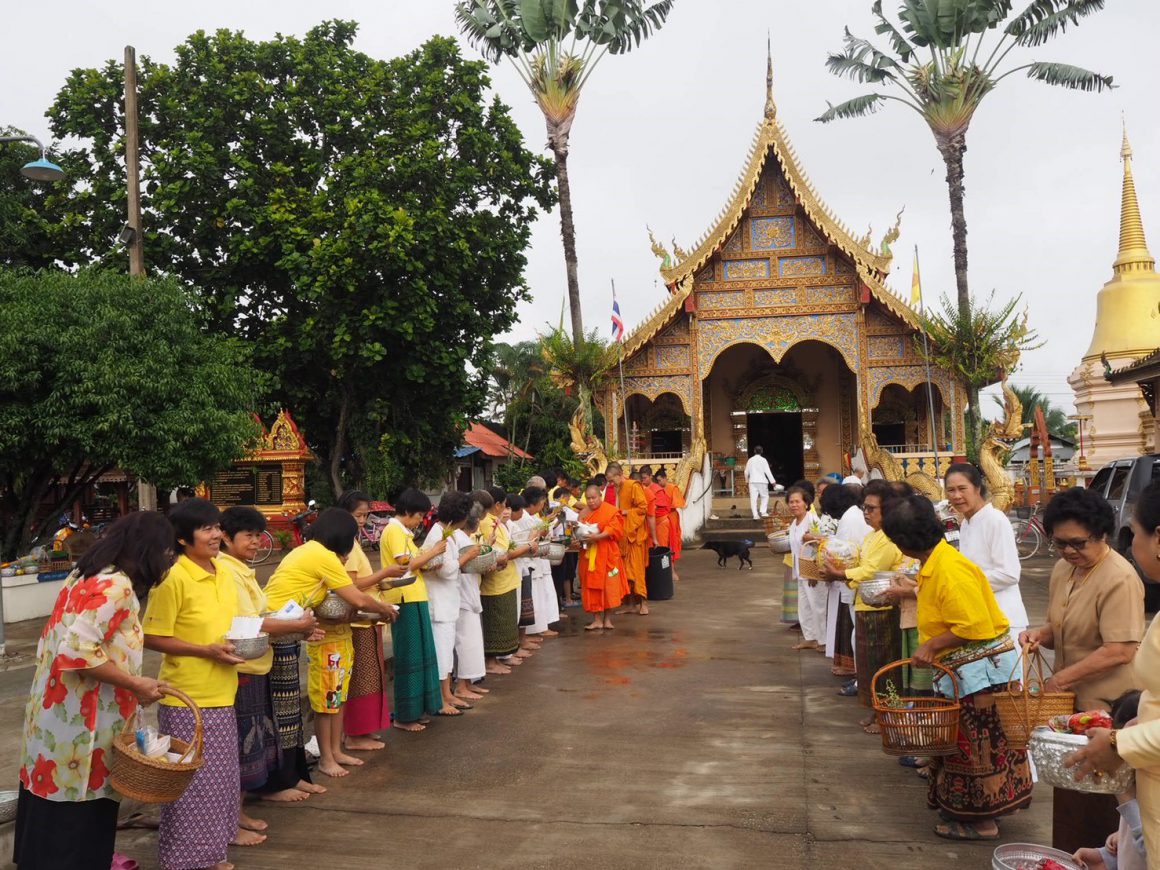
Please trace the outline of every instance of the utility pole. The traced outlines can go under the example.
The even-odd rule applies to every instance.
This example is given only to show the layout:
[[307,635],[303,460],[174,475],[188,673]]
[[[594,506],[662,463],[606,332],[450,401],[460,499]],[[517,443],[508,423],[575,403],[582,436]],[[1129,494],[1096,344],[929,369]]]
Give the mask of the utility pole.
[[[126,46],[124,54],[124,81],[125,91],[124,104],[126,137],[125,144],[127,184],[127,232],[122,235],[129,252],[129,274],[135,277],[145,277],[142,217],[140,191],[140,174],[137,73],[134,46]],[[157,510],[157,488],[139,478],[137,485],[138,489],[138,510]]]
[[140,182],[137,79],[134,46],[125,46],[124,65],[126,138],[127,206],[127,225],[131,231],[127,243],[130,261],[129,270],[131,276],[145,276],[140,193]]

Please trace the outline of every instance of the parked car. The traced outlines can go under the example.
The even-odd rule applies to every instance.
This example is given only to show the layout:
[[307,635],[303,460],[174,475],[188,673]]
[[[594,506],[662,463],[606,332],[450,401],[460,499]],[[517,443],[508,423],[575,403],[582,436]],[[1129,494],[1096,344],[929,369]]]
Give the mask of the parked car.
[[[1091,481],[1089,488],[1099,493],[1111,504],[1116,514],[1116,535],[1112,543],[1120,554],[1131,560],[1132,531],[1130,525],[1131,517],[1140,494],[1149,484],[1160,479],[1160,453],[1112,461],[1102,467]],[[1160,584],[1145,583],[1146,609],[1150,612],[1160,611]]]

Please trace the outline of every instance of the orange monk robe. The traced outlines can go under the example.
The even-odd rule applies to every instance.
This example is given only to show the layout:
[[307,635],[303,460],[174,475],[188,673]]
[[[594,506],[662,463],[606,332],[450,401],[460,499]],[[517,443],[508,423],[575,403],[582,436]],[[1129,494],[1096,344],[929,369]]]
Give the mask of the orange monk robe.
[[616,507],[605,502],[585,519],[586,523],[597,525],[601,532],[610,533],[611,538],[588,544],[580,555],[579,564],[582,603],[586,612],[597,613],[615,608],[629,592],[627,578],[620,552],[620,542],[623,537],[623,519]]
[[655,504],[651,504],[645,489],[639,482],[624,478],[617,495],[617,503],[624,521],[624,536],[620,546],[628,582],[634,594],[647,597],[645,574],[647,568],[651,536],[647,521],[648,516],[655,513]]
[[[665,491],[672,507],[668,515],[667,542],[660,546],[668,546],[672,553],[672,558],[675,563],[680,558],[682,550],[682,533],[680,509],[686,507],[686,501],[679,488],[674,484],[666,484]],[[660,537],[658,522],[658,538]]]

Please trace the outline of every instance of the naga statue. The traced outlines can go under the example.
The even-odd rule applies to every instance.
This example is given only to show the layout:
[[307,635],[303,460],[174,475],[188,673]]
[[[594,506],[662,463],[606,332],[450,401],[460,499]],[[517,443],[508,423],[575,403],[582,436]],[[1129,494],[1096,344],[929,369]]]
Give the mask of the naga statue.
[[672,250],[679,262],[682,262],[690,256],[689,252],[682,248],[677,242],[675,236],[672,241]]
[[584,464],[588,470],[590,476],[602,473],[607,469],[608,459],[602,443],[591,430],[591,422],[586,411],[585,402],[581,402],[572,416],[569,425],[572,442],[571,446],[573,451]]
[[864,422],[860,428],[859,443],[851,458],[851,463],[855,470],[864,470],[870,479],[878,478],[890,481],[904,481],[909,484],[919,493],[937,501],[943,499],[943,489],[934,477],[923,472],[914,472],[906,473],[898,459],[887,450],[882,449],[876,437]]
[[1010,386],[1005,372],[1001,381],[1004,398],[1004,419],[991,423],[980,447],[980,464],[990,493],[993,507],[1005,513],[1013,503],[1015,494],[1014,487],[1007,474],[1004,460],[1012,442],[1022,437],[1023,431],[1022,419],[1023,407],[1018,397]]
[[657,258],[661,260],[660,271],[665,272],[673,267],[672,257],[668,251],[656,238],[652,230],[646,225],[648,232],[651,245],[651,251]]
[[880,246],[881,253],[885,257],[893,257],[892,244],[897,241],[900,236],[901,221],[905,208],[904,206],[897,214],[895,223],[882,239]]

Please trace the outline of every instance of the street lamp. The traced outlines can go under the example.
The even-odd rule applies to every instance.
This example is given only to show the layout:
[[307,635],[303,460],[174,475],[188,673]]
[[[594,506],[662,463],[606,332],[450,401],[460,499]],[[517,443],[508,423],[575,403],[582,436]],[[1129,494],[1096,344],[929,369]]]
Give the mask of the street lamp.
[[43,144],[34,136],[22,135],[24,136],[0,136],[0,143],[7,142],[31,142],[41,149],[41,157],[37,160],[25,164],[20,171],[22,175],[31,180],[43,182],[52,182],[62,180],[65,176],[63,169],[58,165],[48,160],[46,154],[46,150]]

